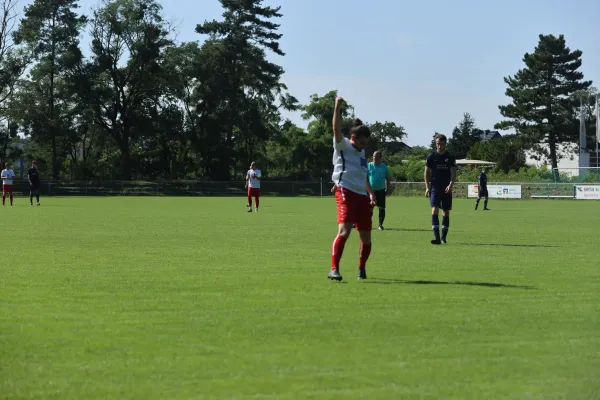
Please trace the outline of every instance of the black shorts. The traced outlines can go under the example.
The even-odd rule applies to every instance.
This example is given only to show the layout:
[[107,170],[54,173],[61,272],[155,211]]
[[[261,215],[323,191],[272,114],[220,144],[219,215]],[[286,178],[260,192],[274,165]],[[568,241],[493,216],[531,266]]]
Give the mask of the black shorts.
[[480,198],[485,197],[489,197],[488,193],[488,189],[486,188],[484,189],[479,189],[478,196]]
[[445,191],[435,191],[435,190],[430,193],[430,204],[432,208],[435,207],[440,208],[445,211],[450,211],[452,208],[452,193],[445,193]]
[[377,205],[377,207],[384,208],[386,207],[386,190],[384,189],[382,190],[374,190],[375,198]]
[[36,192],[40,190],[39,189],[40,185],[38,184],[30,184],[30,191]]

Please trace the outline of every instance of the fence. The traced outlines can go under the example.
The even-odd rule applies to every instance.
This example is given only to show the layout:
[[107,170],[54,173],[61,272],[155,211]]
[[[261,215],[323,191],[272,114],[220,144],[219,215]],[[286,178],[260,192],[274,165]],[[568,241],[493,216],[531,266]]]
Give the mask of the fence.
[[[152,182],[130,181],[42,181],[41,194],[48,196],[190,196],[246,196],[244,182],[178,181]],[[303,182],[299,181],[267,181],[262,182],[261,195],[268,196],[294,197],[299,196],[331,196],[332,182],[322,181]],[[502,186],[521,185],[521,198],[527,199],[544,197],[557,198],[574,198],[574,183],[537,183],[523,182],[494,183],[490,182],[489,186],[497,185]],[[425,186],[423,182],[392,182],[392,195],[399,196],[424,196]],[[469,186],[476,183],[460,182],[454,186],[454,197],[463,198],[468,197]],[[29,187],[27,181],[15,181],[14,194],[29,195]]]

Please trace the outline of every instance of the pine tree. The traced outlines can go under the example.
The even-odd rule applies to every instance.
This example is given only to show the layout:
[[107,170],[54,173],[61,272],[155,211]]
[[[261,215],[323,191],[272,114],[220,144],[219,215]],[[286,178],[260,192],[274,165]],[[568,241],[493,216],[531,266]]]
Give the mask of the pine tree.
[[[592,81],[583,81],[583,73],[577,70],[582,66],[582,51],[578,50],[571,51],[566,45],[564,34],[557,37],[553,35],[540,35],[538,44],[533,54],[525,53],[523,60],[526,67],[518,71],[515,75],[503,78],[507,86],[506,95],[513,99],[512,104],[499,106],[500,112],[507,119],[495,125],[497,129],[514,128],[519,136],[542,157],[549,159],[553,168],[557,168],[558,161],[562,155],[558,153],[558,145],[567,142],[577,142],[578,136],[575,110],[578,105],[573,95],[577,91],[583,90],[591,86]],[[538,146],[542,143],[548,146]]]
[[31,81],[24,87],[31,92],[23,97],[29,102],[34,101],[35,107],[31,107],[31,103],[26,105],[29,110],[26,117],[34,135],[34,139],[44,142],[49,142],[52,154],[52,174],[54,179],[58,179],[60,170],[60,156],[63,151],[59,149],[59,139],[63,132],[61,125],[62,114],[66,112],[67,105],[61,104],[59,98],[67,96],[58,96],[58,92],[67,90],[65,86],[69,72],[73,70],[82,60],[82,54],[79,45],[79,34],[86,22],[86,17],[77,15],[75,11],[78,7],[77,0],[35,0],[32,4],[25,8],[24,17],[21,21],[19,28],[14,34],[16,44],[24,44],[32,58],[37,61],[31,72]]
[[[202,104],[199,110],[203,115],[205,126],[212,127],[204,133],[206,140],[202,141],[207,148],[201,150],[207,155],[211,153],[217,157],[218,168],[206,166],[212,179],[229,180],[231,175],[231,169],[235,164],[235,151],[236,147],[252,152],[251,142],[256,139],[263,141],[268,139],[264,121],[260,120],[263,113],[257,111],[271,108],[284,87],[280,82],[280,78],[283,74],[283,68],[269,61],[266,56],[267,49],[279,56],[285,56],[278,43],[282,35],[276,32],[280,26],[270,20],[281,17],[280,7],[262,6],[263,0],[220,0],[224,10],[222,21],[210,21],[197,25],[196,32],[209,37],[202,47],[203,76],[199,79],[202,83],[198,94],[202,94]],[[247,154],[238,157],[245,161]],[[215,132],[221,133],[217,138]]]

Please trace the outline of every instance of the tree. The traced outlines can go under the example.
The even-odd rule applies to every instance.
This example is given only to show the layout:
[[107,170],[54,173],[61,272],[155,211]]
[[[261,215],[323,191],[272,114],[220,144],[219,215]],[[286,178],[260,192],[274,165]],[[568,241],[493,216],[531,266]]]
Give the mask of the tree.
[[380,150],[387,154],[391,154],[400,151],[405,146],[402,142],[407,135],[403,127],[392,122],[385,121],[387,122],[376,122],[368,125],[372,133],[370,144],[368,149],[370,153],[376,150]]
[[512,170],[517,170],[527,165],[525,164],[526,158],[523,149],[523,145],[520,139],[517,135],[506,135],[499,139],[475,143],[467,153],[467,157],[470,159],[484,160],[496,163],[496,167],[503,170],[506,173]]
[[[571,51],[566,45],[564,34],[557,37],[553,35],[539,35],[539,42],[533,53],[526,53],[523,59],[525,67],[512,76],[503,79],[507,85],[506,95],[512,98],[512,104],[499,106],[500,111],[505,120],[495,125],[497,129],[514,128],[524,143],[533,148],[540,156],[549,159],[553,168],[557,168],[558,161],[562,156],[558,151],[558,145],[567,142],[577,142],[578,132],[576,128],[576,112],[577,102],[573,96],[575,92],[586,89],[591,85],[591,81],[583,81],[583,73],[578,71],[582,64],[580,50]],[[547,145],[541,147],[540,143]]]
[[31,5],[27,6],[19,27],[14,36],[16,44],[24,44],[30,57],[37,62],[30,73],[31,81],[24,85],[23,89],[28,92],[22,99],[26,101],[22,108],[25,120],[34,140],[50,143],[52,155],[52,174],[54,179],[59,179],[60,163],[59,158],[65,153],[65,148],[58,150],[59,137],[71,128],[62,124],[68,120],[65,116],[72,105],[67,101],[73,91],[68,86],[72,83],[69,79],[76,66],[82,63],[82,55],[79,45],[79,34],[87,20],[85,16],[78,16],[74,10],[78,8],[77,0],[35,0]]
[[120,153],[121,175],[123,179],[132,179],[132,158],[146,132],[142,129],[148,122],[149,112],[145,107],[156,98],[155,90],[164,87],[161,76],[161,65],[165,52],[173,43],[170,37],[170,30],[161,15],[161,6],[154,0],[103,0],[101,7],[94,11],[91,21],[91,44],[92,56],[82,76],[84,81],[81,85],[87,92],[90,107],[94,114],[94,122],[103,128],[104,132],[113,139]]
[[458,159],[462,159],[465,158],[470,148],[481,140],[482,130],[478,129],[474,118],[467,112],[465,112],[462,119],[452,132],[452,136],[448,141],[448,152]]
[[14,31],[17,21],[17,14],[15,9],[18,4],[18,0],[0,0],[0,112],[5,116],[6,111],[4,102],[12,96],[16,83],[23,73],[27,65],[27,60],[20,50],[15,49],[13,38]]
[[11,148],[10,146],[17,137],[17,133],[19,128],[18,125],[13,122],[7,117],[0,125],[0,165],[3,169],[7,159],[14,159],[14,157],[19,150],[13,147]]
[[217,158],[218,168],[211,168],[211,179],[229,180],[237,162],[246,162],[253,152],[255,140],[265,142],[269,131],[262,120],[263,112],[271,108],[277,97],[281,95],[284,88],[280,83],[280,79],[283,74],[283,68],[269,61],[266,56],[267,49],[280,57],[285,55],[278,45],[282,35],[276,32],[279,27],[272,19],[281,17],[280,7],[274,8],[262,5],[262,0],[220,0],[224,10],[222,21],[207,21],[196,26],[196,32],[203,35],[208,35],[208,40],[202,46],[203,65],[200,69],[200,86],[198,94],[202,94],[202,106],[198,108],[204,115],[206,144],[212,148],[212,152]]

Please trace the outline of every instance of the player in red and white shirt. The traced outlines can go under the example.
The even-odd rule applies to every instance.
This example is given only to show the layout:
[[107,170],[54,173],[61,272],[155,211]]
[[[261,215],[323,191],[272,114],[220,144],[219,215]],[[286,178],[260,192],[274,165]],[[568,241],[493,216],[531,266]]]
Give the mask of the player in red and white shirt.
[[10,167],[10,163],[6,163],[5,169],[1,170],[1,179],[3,180],[2,191],[3,191],[2,198],[2,206],[5,206],[5,201],[7,193],[10,199],[10,205],[13,206],[13,180],[16,176],[14,172]]
[[328,275],[329,279],[341,281],[342,277],[339,272],[340,262],[345,245],[353,226],[357,229],[360,237],[360,245],[358,279],[366,279],[366,263],[371,251],[372,207],[375,203],[375,197],[368,180],[368,163],[364,150],[368,144],[371,133],[368,127],[364,125],[360,119],[356,119],[350,131],[350,139],[343,137],[341,129],[341,107],[344,100],[336,97],[333,121],[333,128],[334,134],[333,143],[334,151],[332,160],[334,168],[332,178],[336,186],[335,193],[337,208],[338,233],[333,243],[332,250],[332,266]]
[[255,211],[258,212],[260,200],[260,182],[262,174],[261,170],[257,169],[257,162],[252,162],[246,176],[246,186],[247,190],[248,200],[247,206],[248,208],[247,212],[252,212],[252,196],[255,200]]

